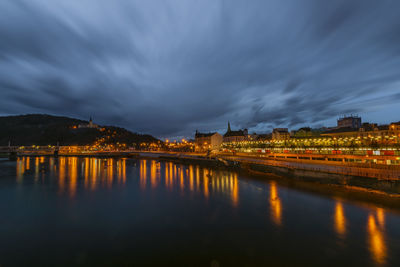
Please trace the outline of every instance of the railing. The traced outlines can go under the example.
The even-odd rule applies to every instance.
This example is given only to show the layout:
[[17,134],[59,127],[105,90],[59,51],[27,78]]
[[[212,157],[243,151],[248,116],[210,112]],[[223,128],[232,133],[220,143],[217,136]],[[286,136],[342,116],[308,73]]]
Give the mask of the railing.
[[305,161],[294,161],[274,159],[267,159],[251,157],[246,157],[238,155],[236,156],[229,155],[221,157],[227,160],[249,163],[265,165],[267,166],[282,167],[288,169],[305,171],[322,172],[342,175],[346,175],[367,177],[390,180],[400,180],[400,166],[383,165],[369,166],[363,166],[352,164],[326,164],[326,162],[320,163],[313,163]]
[[337,154],[356,155],[385,155],[400,156],[400,150],[396,148],[388,148],[384,147],[376,148],[367,147],[357,148],[340,148],[342,147],[336,148],[315,148],[311,147],[309,148],[250,148],[228,149],[224,149],[221,151],[232,151],[250,153],[258,153],[262,154],[275,153],[281,153],[304,154],[322,154],[333,155]]

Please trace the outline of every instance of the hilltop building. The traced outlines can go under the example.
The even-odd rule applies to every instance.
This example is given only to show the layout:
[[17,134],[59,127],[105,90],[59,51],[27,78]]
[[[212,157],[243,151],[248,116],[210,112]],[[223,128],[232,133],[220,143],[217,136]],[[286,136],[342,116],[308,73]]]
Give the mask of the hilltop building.
[[98,125],[93,123],[92,117],[91,116],[88,124],[80,124],[79,123],[78,128],[82,129],[80,128],[99,128],[99,126]]
[[222,145],[223,139],[222,135],[216,132],[208,133],[201,133],[196,130],[195,139],[195,151],[198,152],[202,152],[210,150],[213,151],[219,150],[221,143]]
[[248,140],[248,131],[247,129],[243,129],[235,131],[232,131],[230,125],[229,121],[227,131],[224,135],[223,138],[223,142],[237,142],[244,141]]

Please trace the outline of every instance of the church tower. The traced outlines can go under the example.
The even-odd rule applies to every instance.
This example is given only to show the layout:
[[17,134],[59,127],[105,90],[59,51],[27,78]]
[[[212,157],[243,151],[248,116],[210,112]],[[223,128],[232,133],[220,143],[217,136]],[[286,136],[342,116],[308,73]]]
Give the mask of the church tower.
[[91,115],[90,117],[89,124],[89,128],[93,128],[93,123]]
[[228,127],[227,132],[231,132],[230,122],[228,120]]

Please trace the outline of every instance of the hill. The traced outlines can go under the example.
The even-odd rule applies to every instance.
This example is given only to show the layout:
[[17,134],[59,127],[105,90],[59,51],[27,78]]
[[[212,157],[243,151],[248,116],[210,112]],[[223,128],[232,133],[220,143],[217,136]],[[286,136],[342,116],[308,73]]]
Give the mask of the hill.
[[[0,117],[0,146],[6,146],[10,140],[12,145],[22,145],[26,146],[37,145],[56,145],[58,141],[60,145],[82,145],[105,144],[117,144],[115,143],[125,144],[128,146],[137,146],[141,143],[149,143],[158,142],[159,140],[150,135],[144,135],[131,132],[123,128],[111,126],[99,126],[95,128],[83,127],[88,124],[88,121],[65,117],[40,114],[27,114],[29,115],[9,116]],[[80,129],[79,125],[83,125]]]

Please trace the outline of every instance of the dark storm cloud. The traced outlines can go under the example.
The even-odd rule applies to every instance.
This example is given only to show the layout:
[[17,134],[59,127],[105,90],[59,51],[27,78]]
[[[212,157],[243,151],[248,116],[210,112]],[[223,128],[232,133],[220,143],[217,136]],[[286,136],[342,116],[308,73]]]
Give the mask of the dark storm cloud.
[[332,123],[339,114],[378,112],[391,115],[400,113],[399,99],[400,61],[400,1],[351,0],[322,1],[318,0],[188,1],[121,1],[48,1],[44,0],[16,1],[0,1],[0,114],[47,113],[87,118],[91,115],[101,124],[116,124],[139,132],[149,132],[161,137],[189,135],[195,130],[222,130],[228,120],[236,127],[247,127],[255,131],[264,131],[274,126],[294,127]]

